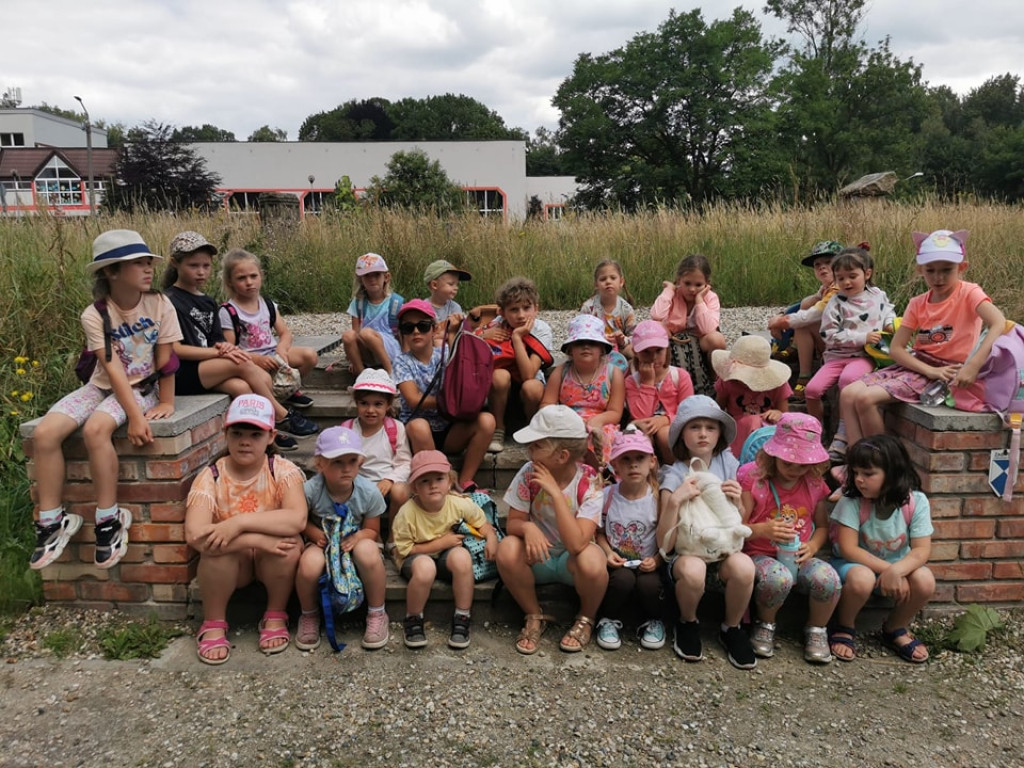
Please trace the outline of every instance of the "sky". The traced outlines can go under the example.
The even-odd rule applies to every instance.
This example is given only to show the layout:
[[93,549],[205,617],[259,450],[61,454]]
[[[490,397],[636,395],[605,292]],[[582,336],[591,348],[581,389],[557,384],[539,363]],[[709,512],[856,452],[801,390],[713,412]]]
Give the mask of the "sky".
[[[727,17],[741,4],[761,18],[766,34],[786,36],[783,24],[762,14],[763,3],[711,0],[700,3],[651,0],[255,0],[5,0],[2,17],[6,31],[0,58],[0,91],[20,86],[24,107],[44,102],[67,109],[78,108],[74,96],[81,96],[93,119],[133,126],[151,118],[177,126],[211,124],[234,132],[239,141],[264,124],[285,129],[293,141],[305,117],[352,100],[378,96],[393,100],[450,93],[470,95],[501,115],[508,126],[534,131],[538,126],[556,128],[559,114],[550,101],[582,52],[597,55],[622,47],[639,32],[654,31],[674,7],[680,13],[700,7],[706,21]],[[923,65],[924,80],[965,93],[996,74],[1023,74],[1024,19],[1019,0],[870,0],[861,34],[870,45],[889,35],[895,55]]]

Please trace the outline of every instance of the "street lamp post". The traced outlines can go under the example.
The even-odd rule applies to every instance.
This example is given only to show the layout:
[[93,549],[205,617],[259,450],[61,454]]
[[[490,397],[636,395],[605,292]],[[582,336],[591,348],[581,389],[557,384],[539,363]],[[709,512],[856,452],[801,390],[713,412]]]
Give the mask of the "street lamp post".
[[74,95],[74,99],[79,102],[85,115],[85,122],[84,129],[86,133],[87,143],[87,162],[88,192],[90,216],[95,216],[95,202],[94,181],[93,160],[92,127],[90,117],[87,109],[81,97]]

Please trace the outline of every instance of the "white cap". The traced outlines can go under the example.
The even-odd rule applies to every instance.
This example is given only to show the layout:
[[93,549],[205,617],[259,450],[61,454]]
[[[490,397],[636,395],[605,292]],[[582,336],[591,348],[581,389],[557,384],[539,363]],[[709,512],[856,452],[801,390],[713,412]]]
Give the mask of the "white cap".
[[515,432],[513,436],[517,442],[526,444],[550,438],[577,439],[586,438],[588,434],[586,426],[582,418],[568,406],[557,404],[541,408],[533,417],[528,426]]
[[225,426],[242,423],[251,425],[267,431],[275,429],[275,413],[272,403],[265,397],[255,394],[247,394],[235,398],[229,407],[225,420]]

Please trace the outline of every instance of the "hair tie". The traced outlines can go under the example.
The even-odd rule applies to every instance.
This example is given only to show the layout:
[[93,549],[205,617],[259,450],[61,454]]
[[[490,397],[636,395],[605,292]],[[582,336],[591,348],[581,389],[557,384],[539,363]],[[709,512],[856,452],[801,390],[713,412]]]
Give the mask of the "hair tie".
[[864,241],[858,244],[858,248],[862,249],[866,251],[870,251],[870,244],[866,241]]

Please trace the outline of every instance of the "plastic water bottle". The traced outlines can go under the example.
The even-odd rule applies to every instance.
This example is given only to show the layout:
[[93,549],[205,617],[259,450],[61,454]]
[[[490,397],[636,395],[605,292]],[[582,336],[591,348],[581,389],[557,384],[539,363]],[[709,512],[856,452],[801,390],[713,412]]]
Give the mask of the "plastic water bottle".
[[777,548],[776,559],[790,571],[794,580],[797,578],[798,568],[796,561],[796,556],[801,544],[798,534],[789,542],[777,544]]

